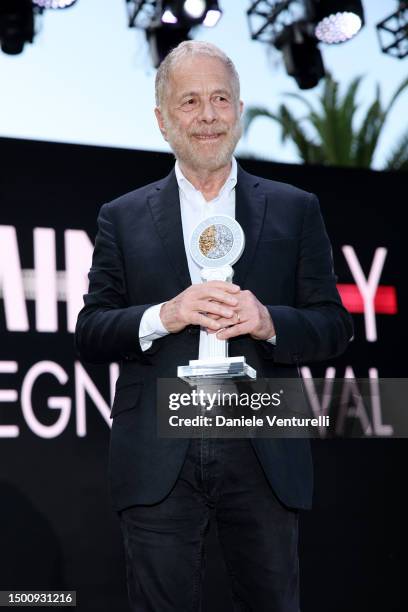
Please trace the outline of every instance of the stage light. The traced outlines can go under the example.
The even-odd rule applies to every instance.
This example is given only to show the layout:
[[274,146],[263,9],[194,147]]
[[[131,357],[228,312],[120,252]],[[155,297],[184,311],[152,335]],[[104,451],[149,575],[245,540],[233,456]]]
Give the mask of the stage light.
[[376,25],[377,32],[382,52],[396,58],[401,59],[405,58],[408,54],[408,1],[400,1],[397,10],[386,18]]
[[25,43],[33,41],[34,33],[34,10],[31,0],[1,0],[0,5],[0,45],[3,52],[10,55],[15,55],[19,54],[23,51]]
[[161,19],[162,23],[169,24],[177,24],[178,20],[176,16],[172,13],[170,9],[166,9],[163,13]]
[[136,27],[145,31],[154,66],[157,68],[168,53],[181,42],[190,39],[190,30],[197,26],[202,25],[209,27],[215,26],[222,14],[217,1],[209,0],[126,0],[128,8],[129,27]]
[[161,27],[146,29],[146,35],[154,67],[157,68],[169,52],[180,43],[186,40],[189,40],[189,28],[183,28]]
[[213,6],[215,7],[209,9],[207,12],[203,22],[203,25],[207,27],[214,27],[218,22],[222,15],[222,11],[217,7],[219,6]]
[[[161,19],[162,23],[175,24],[179,24],[185,26],[190,25],[190,27],[203,23],[209,27],[216,24],[220,17],[221,13],[217,2],[209,2],[205,0],[168,0],[161,3],[162,11]],[[160,12],[160,5],[158,4],[157,8]]]
[[34,4],[41,8],[48,9],[62,9],[67,8],[71,6],[77,2],[77,0],[32,0],[33,4]]
[[183,9],[186,15],[194,20],[203,18],[206,11],[206,4],[207,4],[205,0],[185,0],[183,4]]
[[282,52],[284,63],[288,74],[294,77],[300,89],[308,89],[314,87],[325,74],[323,61],[314,32],[314,24],[311,18],[312,6],[310,0],[255,0],[247,11],[250,32],[251,38],[275,47]]
[[282,52],[286,70],[289,76],[294,77],[300,89],[309,89],[315,87],[318,83],[325,75],[325,71],[322,57],[316,39],[308,33],[304,23],[297,22],[286,27],[275,43],[276,47]]
[[329,44],[336,44],[347,41],[354,37],[360,30],[364,23],[364,13],[361,0],[312,0],[312,4],[313,20],[315,24],[315,36],[322,42]]

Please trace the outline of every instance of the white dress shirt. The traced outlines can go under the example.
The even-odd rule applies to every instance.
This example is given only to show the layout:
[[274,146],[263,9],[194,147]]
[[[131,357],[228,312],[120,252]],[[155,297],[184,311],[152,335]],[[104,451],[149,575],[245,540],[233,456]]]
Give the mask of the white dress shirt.
[[[216,197],[210,201],[206,201],[202,193],[191,184],[181,171],[178,160],[175,164],[175,172],[178,185],[183,234],[186,255],[192,284],[202,283],[200,274],[201,269],[193,260],[190,253],[190,237],[197,224],[207,218],[217,214],[223,214],[235,218],[235,188],[237,181],[237,162],[232,156],[232,164],[229,176]],[[169,333],[163,325],[160,316],[160,310],[163,302],[147,309],[144,313],[140,322],[139,333],[140,344],[143,351],[151,347],[153,341]],[[200,344],[202,344],[204,335],[208,332],[201,328],[200,335]],[[276,335],[267,340],[276,345]]]

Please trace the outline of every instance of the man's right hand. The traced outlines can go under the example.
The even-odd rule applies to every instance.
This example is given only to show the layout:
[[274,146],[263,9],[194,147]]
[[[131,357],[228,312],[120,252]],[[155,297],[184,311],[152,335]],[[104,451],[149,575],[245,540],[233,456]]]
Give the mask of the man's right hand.
[[165,303],[160,310],[160,318],[165,328],[171,333],[176,333],[180,331],[190,324],[202,326],[216,331],[220,329],[221,325],[215,320],[204,313],[207,313],[228,318],[233,317],[235,313],[233,307],[237,305],[238,301],[234,295],[240,292],[240,287],[229,282],[221,281],[209,281],[202,283],[192,285],[172,299]]

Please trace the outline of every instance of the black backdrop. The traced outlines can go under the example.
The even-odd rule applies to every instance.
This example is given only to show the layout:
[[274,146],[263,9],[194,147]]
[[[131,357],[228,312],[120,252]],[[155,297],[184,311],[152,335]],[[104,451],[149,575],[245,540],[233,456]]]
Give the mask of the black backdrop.
[[[73,334],[67,331],[66,303],[58,301],[58,331],[36,332],[34,300],[27,298],[28,331],[11,331],[7,328],[4,304],[0,299],[0,589],[75,589],[80,611],[127,611],[124,558],[118,521],[111,509],[106,475],[109,427],[89,397],[86,404],[86,436],[77,435]],[[315,472],[315,498],[313,511],[302,513],[300,537],[302,612],[406,611],[408,602],[404,580],[406,573],[406,440],[377,438],[373,439],[313,441]],[[311,368],[313,375],[323,376],[326,366],[335,366],[338,378],[351,366],[357,377],[368,377],[369,368],[376,368],[380,377],[406,377],[407,316],[407,285],[405,281],[404,206],[407,179],[403,174],[268,163],[251,160],[240,160],[244,168],[254,174],[287,182],[318,194],[333,250],[338,283],[356,283],[340,247],[351,244],[367,277],[377,247],[388,249],[379,284],[396,289],[397,313],[376,315],[378,339],[374,343],[366,340],[363,313],[353,313],[356,336],[346,355],[330,363]],[[55,229],[57,270],[64,270],[64,230],[85,230],[92,241],[95,237],[97,212],[101,204],[123,193],[166,175],[173,163],[172,155],[158,153],[0,138],[0,226],[15,226],[22,270],[33,269],[33,228]],[[31,394],[33,417],[48,427],[55,423],[60,412],[47,408],[48,396],[67,396],[72,408],[66,425],[57,437],[39,437],[28,424],[21,403],[23,381],[32,367],[45,360],[56,363],[67,374],[67,382],[59,383],[53,375],[38,376]],[[231,610],[223,564],[212,530],[209,537],[204,610],[215,612]],[[108,366],[83,366],[106,401],[110,402]],[[18,425],[19,436],[4,437],[6,425]],[[15,388],[15,398],[4,392]],[[4,265],[8,258],[7,252],[2,255]]]

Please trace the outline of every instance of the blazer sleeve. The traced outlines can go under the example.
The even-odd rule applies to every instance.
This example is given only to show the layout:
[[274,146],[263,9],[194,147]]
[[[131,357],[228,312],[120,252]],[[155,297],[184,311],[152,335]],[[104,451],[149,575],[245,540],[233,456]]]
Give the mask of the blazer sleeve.
[[318,200],[314,194],[309,194],[301,233],[296,274],[295,306],[281,305],[267,305],[276,331],[277,340],[275,348],[263,340],[262,345],[265,357],[283,364],[295,364],[326,360],[337,356],[344,352],[349,343],[353,338],[353,323],[350,315],[343,305],[336,286],[336,277],[334,272],[332,250],[322,217]]
[[96,236],[91,268],[88,274],[89,282],[88,293],[83,296],[84,304],[78,315],[75,332],[75,347],[80,358],[89,363],[102,363],[114,361],[139,359],[144,362],[149,361],[148,357],[149,351],[143,352],[139,340],[139,328],[141,319],[146,309],[155,304],[129,305],[128,299],[123,258],[116,238],[109,202],[101,207],[97,221],[98,230]]

